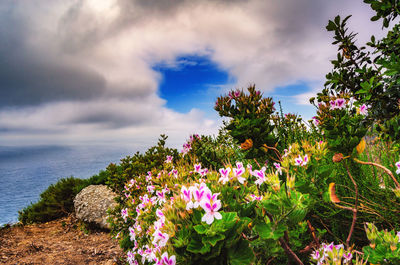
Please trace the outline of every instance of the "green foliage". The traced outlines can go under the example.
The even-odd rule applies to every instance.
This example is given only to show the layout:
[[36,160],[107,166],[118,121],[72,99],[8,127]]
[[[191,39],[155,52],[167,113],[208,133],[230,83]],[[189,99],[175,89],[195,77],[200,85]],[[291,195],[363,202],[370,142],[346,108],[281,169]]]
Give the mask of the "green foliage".
[[95,175],[87,179],[81,179],[72,177],[60,179],[57,183],[50,185],[40,196],[39,201],[28,206],[19,212],[19,216],[18,218],[23,224],[40,223],[47,222],[65,216],[74,211],[73,200],[76,195],[84,188],[90,185],[96,185],[105,184],[109,173],[108,171],[100,171],[98,175]]
[[50,185],[40,196],[40,200],[36,203],[30,205],[21,211],[20,210],[18,220],[24,224],[38,223],[47,222],[61,217],[66,216],[74,210],[73,199],[77,193],[76,188],[85,182],[81,179],[74,178],[72,177],[60,179],[56,184]]
[[188,153],[187,160],[192,159],[192,163],[197,161],[207,168],[218,169],[222,167],[229,162],[228,160],[234,161],[238,158],[239,154],[238,149],[234,143],[232,139],[224,130],[220,130],[220,131],[217,137],[208,136],[202,135],[198,137],[192,136],[193,140],[189,143],[186,143],[191,145],[191,149]]
[[400,263],[400,232],[396,234],[396,232],[392,230],[391,231],[385,230],[380,232],[375,225],[371,223],[366,223],[365,227],[367,236],[371,245],[363,247],[364,255],[368,257],[369,262],[374,263],[387,264],[394,265]]
[[[373,49],[373,54],[367,52],[364,46],[358,47],[355,42],[356,34],[348,31],[347,22],[350,16],[342,20],[338,15],[334,20],[329,21],[327,28],[328,31],[333,31],[335,40],[333,44],[337,45],[339,52],[336,60],[332,60],[333,68],[332,72],[326,75],[325,89],[319,94],[319,98],[326,97],[334,92],[338,94],[345,94],[349,93],[361,104],[365,104],[370,107],[369,112],[370,119],[377,121],[384,121],[390,119],[399,114],[400,86],[399,78],[400,74],[399,62],[400,62],[399,24],[395,25],[382,40],[377,41],[373,35],[371,41],[366,44]],[[398,1],[386,1],[365,0],[366,3],[370,3],[373,8],[377,13],[373,20],[384,18],[384,25],[387,27],[390,20],[392,20],[399,15],[398,5]]]
[[[242,145],[242,149],[246,150],[246,158],[257,158],[265,156],[264,143],[268,146],[274,146],[277,144],[278,140],[274,134],[273,131],[275,127],[271,120],[271,116],[274,111],[274,103],[271,97],[263,98],[261,92],[256,90],[254,85],[248,87],[248,94],[238,90],[229,92],[229,95],[222,96],[218,98],[215,107],[221,117],[228,117],[232,119],[225,123],[225,128],[230,134],[235,141]],[[246,140],[250,140],[252,144],[243,144]]]
[[129,180],[134,178],[138,176],[142,176],[146,174],[150,171],[161,168],[168,154],[169,155],[174,157],[178,157],[178,151],[175,149],[165,147],[165,144],[168,137],[165,135],[160,135],[157,145],[150,148],[143,154],[137,152],[132,156],[128,156],[122,159],[120,164],[118,165],[112,163],[106,168],[109,173],[108,178],[106,183],[114,192],[121,193],[124,189],[125,183]]
[[308,130],[300,115],[290,113],[284,114],[281,106],[281,102],[279,100],[280,113],[276,112],[276,114],[272,116],[273,123],[276,125],[275,132],[276,130],[277,139],[279,139],[279,143],[277,149],[281,151],[288,146],[294,143],[299,143],[303,141],[308,140],[314,139],[319,136],[314,129],[314,131]]
[[192,224],[176,237],[175,242],[186,242],[186,244],[174,244],[179,247],[176,251],[189,258],[184,261],[184,264],[250,264],[254,259],[254,255],[247,241],[241,238],[240,235],[250,221],[247,219],[241,220],[235,212],[222,212],[222,219],[214,221],[211,226],[201,223],[201,212],[196,212],[192,218]]
[[376,21],[382,18],[383,20],[383,26],[387,28],[388,27],[390,22],[394,20],[399,14],[399,9],[400,5],[398,0],[364,0],[364,3],[369,4],[371,7],[376,13],[371,19],[371,21]]

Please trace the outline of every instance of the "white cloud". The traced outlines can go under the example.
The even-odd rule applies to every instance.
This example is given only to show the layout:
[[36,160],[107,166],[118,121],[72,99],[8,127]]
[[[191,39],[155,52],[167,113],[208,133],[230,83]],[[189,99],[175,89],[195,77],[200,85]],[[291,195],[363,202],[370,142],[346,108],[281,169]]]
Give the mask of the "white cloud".
[[[339,1],[317,0],[264,1],[260,0],[246,1],[149,1],[106,0],[102,1],[42,1],[32,3],[24,1],[6,1],[8,5],[15,6],[12,13],[13,19],[19,21],[24,29],[20,37],[25,54],[34,54],[30,60],[37,58],[46,58],[43,64],[53,63],[84,70],[92,74],[91,78],[101,77],[102,82],[87,82],[88,86],[101,83],[105,86],[97,93],[95,88],[81,100],[76,98],[76,84],[73,98],[67,86],[63,91],[66,100],[50,98],[39,105],[29,106],[17,106],[0,109],[1,144],[14,143],[25,141],[39,142],[54,141],[110,141],[114,142],[137,141],[151,145],[160,133],[167,133],[174,145],[180,145],[189,133],[216,133],[220,122],[207,120],[199,109],[185,114],[178,113],[165,107],[165,103],[158,95],[158,85],[162,77],[151,68],[155,63],[164,62],[173,67],[179,65],[175,61],[178,56],[186,54],[208,55],[215,62],[237,80],[236,87],[244,87],[253,82],[264,91],[271,91],[276,87],[294,83],[300,80],[312,83],[321,82],[330,68],[329,59],[335,55],[335,48],[330,45],[330,34],[323,29],[327,22],[345,6],[347,13],[354,13],[354,23],[359,26],[371,17],[367,6],[343,0]],[[303,104],[311,92],[295,96],[299,104]],[[50,88],[35,91],[45,98],[51,92]],[[75,72],[70,78],[73,84]],[[20,64],[29,58],[23,57]]]

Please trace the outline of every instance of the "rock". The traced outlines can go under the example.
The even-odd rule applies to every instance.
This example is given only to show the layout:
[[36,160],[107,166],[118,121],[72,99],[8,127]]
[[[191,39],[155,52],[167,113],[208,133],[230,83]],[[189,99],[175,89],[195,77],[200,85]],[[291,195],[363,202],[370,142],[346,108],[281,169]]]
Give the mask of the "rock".
[[106,220],[107,220],[107,210],[110,208],[114,208],[118,205],[113,199],[118,195],[105,185],[90,185],[79,192],[76,196],[74,200],[74,205],[76,217],[81,220],[99,225],[101,228],[105,228],[109,229],[110,227]]

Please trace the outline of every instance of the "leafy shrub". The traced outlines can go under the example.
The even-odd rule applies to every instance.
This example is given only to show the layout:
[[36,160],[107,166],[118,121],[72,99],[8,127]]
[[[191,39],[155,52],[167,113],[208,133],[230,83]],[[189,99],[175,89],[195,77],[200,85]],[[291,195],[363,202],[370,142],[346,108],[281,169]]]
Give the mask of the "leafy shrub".
[[20,210],[18,219],[24,224],[39,223],[47,222],[65,216],[74,211],[73,201],[75,197],[81,190],[90,185],[96,185],[105,184],[109,173],[108,171],[100,171],[99,174],[93,176],[87,179],[81,179],[72,177],[60,179],[57,183],[50,185],[40,196],[39,201],[28,206],[21,211]]
[[197,163],[197,162],[201,163],[204,167],[208,168],[217,169],[222,167],[230,162],[229,159],[234,161],[242,155],[238,146],[233,143],[233,139],[223,130],[220,130],[218,136],[216,137],[201,135],[202,136],[192,135],[190,138],[184,145],[184,149],[186,149],[185,156],[185,162]]
[[56,184],[51,185],[41,194],[38,202],[30,205],[21,211],[19,211],[19,215],[18,220],[24,224],[39,223],[46,222],[62,217],[66,216],[74,210],[73,199],[77,193],[77,187],[83,184],[84,180],[72,177],[60,179]]
[[[238,90],[232,90],[229,94],[218,98],[215,107],[221,117],[227,117],[231,119],[225,123],[225,128],[236,142],[240,143],[243,150],[245,150],[246,158],[256,158],[265,157],[265,151],[269,152],[263,148],[265,145],[269,147],[276,147],[278,140],[276,136],[273,132],[275,126],[272,121],[271,116],[275,110],[274,105],[275,104],[270,97],[264,98],[263,97],[261,92],[256,90],[254,85],[247,87],[248,93]],[[271,156],[275,156],[272,152]]]
[[150,148],[143,154],[137,152],[132,156],[128,156],[122,159],[120,164],[118,165],[111,163],[107,168],[108,173],[106,184],[117,193],[121,193],[124,188],[126,182],[136,176],[142,175],[146,175],[146,173],[155,169],[159,169],[163,164],[167,156],[178,157],[178,152],[176,149],[164,147],[168,137],[164,135],[161,135],[158,141],[157,145]]

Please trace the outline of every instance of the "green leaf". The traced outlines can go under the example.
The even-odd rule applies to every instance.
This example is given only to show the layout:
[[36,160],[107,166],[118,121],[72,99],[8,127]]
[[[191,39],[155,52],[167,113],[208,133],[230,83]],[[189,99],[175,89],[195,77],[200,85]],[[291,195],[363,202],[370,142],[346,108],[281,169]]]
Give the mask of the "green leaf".
[[202,240],[203,244],[207,244],[207,243],[214,247],[218,241],[220,241],[224,239],[225,239],[225,235],[223,234],[217,234],[211,237],[203,237]]
[[205,234],[207,231],[209,227],[202,224],[194,226],[194,230],[199,234]]
[[231,265],[242,265],[251,264],[253,261],[255,257],[253,252],[249,245],[248,241],[242,240],[237,244],[236,248],[232,248],[228,249],[228,263]]
[[326,27],[327,31],[332,31],[336,29],[336,26],[334,22],[330,20],[328,23],[328,25]]
[[199,240],[196,238],[192,238],[189,243],[187,247],[187,251],[198,254],[204,254],[210,251],[211,247],[211,245],[209,244],[203,244],[201,240]]

